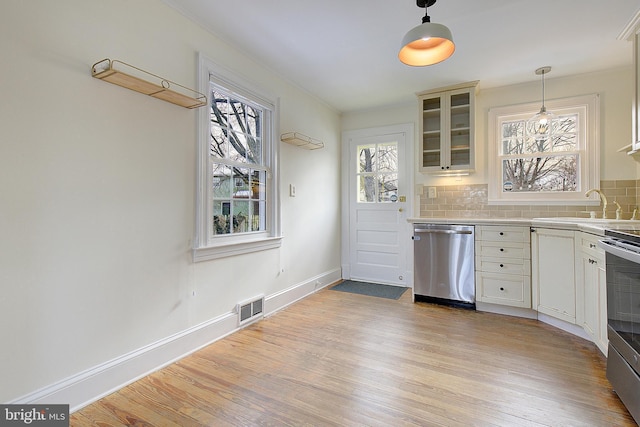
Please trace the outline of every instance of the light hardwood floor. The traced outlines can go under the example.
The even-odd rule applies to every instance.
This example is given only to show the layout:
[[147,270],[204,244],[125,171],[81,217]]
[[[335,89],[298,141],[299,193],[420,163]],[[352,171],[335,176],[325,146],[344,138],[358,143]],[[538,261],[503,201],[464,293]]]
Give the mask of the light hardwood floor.
[[397,301],[333,291],[326,289],[207,347],[73,414],[70,421],[73,426],[285,426],[636,426],[605,377],[605,360],[593,344],[537,321],[411,302],[410,290]]

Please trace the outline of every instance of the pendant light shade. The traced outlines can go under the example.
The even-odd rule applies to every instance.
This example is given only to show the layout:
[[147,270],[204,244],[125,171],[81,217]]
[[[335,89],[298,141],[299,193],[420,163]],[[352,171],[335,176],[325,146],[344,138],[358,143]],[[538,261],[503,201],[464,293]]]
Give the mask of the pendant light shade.
[[425,15],[422,20],[422,24],[411,29],[403,38],[401,48],[398,54],[400,61],[411,66],[424,66],[436,64],[445,60],[451,56],[455,50],[455,46],[451,32],[447,27],[441,24],[431,23],[427,12],[427,8],[435,4],[436,0],[417,0],[417,6],[425,8]]
[[557,119],[557,116],[551,112],[547,111],[545,104],[545,92],[544,75],[551,71],[550,65],[536,69],[535,73],[542,76],[542,105],[539,112],[527,121],[527,125],[536,139],[544,139],[548,137],[550,124],[553,120]]

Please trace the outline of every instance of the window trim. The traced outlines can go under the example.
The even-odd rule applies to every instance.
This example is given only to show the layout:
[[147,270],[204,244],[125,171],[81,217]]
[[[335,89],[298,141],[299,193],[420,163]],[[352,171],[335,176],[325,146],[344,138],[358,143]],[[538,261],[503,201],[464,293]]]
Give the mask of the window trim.
[[582,159],[580,163],[579,190],[575,192],[525,192],[505,193],[501,191],[502,175],[502,165],[500,164],[499,149],[501,142],[499,126],[501,122],[513,117],[525,115],[531,117],[539,111],[540,106],[539,102],[497,107],[489,109],[488,126],[488,204],[493,205],[593,205],[598,204],[598,200],[585,198],[584,192],[591,188],[599,188],[600,182],[600,127],[599,94],[590,94],[545,101],[545,107],[558,115],[564,110],[580,110],[579,114],[584,122],[580,124],[584,136],[583,145],[578,150],[579,155]]
[[200,53],[198,59],[198,90],[206,94],[210,103],[210,82],[220,85],[228,91],[252,102],[267,107],[271,116],[270,123],[265,123],[270,141],[263,146],[264,159],[270,170],[267,177],[267,231],[235,234],[211,238],[209,232],[212,225],[211,189],[212,175],[209,158],[209,143],[210,107],[197,109],[197,154],[196,219],[193,247],[193,261],[198,262],[281,247],[281,227],[279,181],[279,145],[277,136],[279,123],[279,98],[264,91],[234,72],[217,64]]

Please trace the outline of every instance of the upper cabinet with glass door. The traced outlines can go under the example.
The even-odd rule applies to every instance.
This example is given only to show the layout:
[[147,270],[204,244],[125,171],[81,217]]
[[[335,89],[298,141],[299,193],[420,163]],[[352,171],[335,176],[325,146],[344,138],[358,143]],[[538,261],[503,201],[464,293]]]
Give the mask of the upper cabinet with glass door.
[[417,93],[419,101],[419,130],[421,137],[421,147],[420,168],[423,173],[453,173],[468,172],[474,170],[474,118],[475,94],[478,81],[455,86]]
[[631,41],[633,45],[634,73],[633,90],[632,119],[632,139],[631,143],[617,151],[628,151],[628,154],[636,154],[640,153],[640,10],[638,10],[619,35],[618,39]]

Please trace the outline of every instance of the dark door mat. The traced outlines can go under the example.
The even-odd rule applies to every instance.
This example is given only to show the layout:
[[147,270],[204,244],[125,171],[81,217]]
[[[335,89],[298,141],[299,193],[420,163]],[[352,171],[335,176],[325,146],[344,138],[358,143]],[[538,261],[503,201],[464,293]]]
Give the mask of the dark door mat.
[[396,286],[379,284],[366,282],[361,282],[349,280],[346,280],[328,289],[331,290],[352,293],[376,297],[391,299],[399,299],[408,288]]

